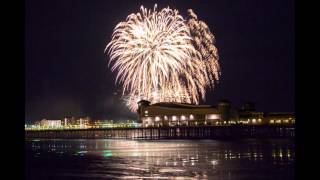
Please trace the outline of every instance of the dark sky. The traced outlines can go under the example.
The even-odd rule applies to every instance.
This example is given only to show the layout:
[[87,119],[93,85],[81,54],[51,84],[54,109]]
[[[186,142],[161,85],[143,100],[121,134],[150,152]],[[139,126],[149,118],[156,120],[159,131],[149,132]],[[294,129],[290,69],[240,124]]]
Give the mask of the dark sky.
[[208,90],[205,104],[215,104],[221,99],[229,99],[234,107],[239,107],[246,101],[255,102],[257,110],[266,111],[294,111],[294,74],[294,5],[292,0],[279,0],[206,1],[197,0],[191,1],[154,1],[118,0],[114,1],[98,0],[56,0],[52,1],[44,0],[26,0],[25,33],[25,105],[26,121],[28,122],[44,118],[55,119],[67,116],[90,116],[94,118],[110,118],[114,119],[135,118],[137,114],[131,113],[120,101],[115,93],[120,87],[114,84],[115,76],[107,66],[108,57],[104,52],[105,45],[110,41],[112,30],[118,22],[125,20],[126,16],[139,10],[140,5],[151,8],[155,2],[159,8],[167,7],[176,8],[183,16],[187,15],[187,9],[192,8],[201,20],[206,22],[216,37],[217,41],[216,45],[219,52],[222,75],[213,92]]

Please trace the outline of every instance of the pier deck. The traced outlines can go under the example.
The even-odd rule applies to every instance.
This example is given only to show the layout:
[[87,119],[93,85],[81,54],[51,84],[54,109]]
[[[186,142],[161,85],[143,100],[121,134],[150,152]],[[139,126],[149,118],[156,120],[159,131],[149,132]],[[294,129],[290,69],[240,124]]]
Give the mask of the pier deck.
[[56,138],[67,139],[80,139],[78,138],[87,139],[136,139],[210,139],[233,138],[295,138],[295,127],[292,125],[245,125],[235,125],[233,126],[187,126],[165,127],[130,128],[126,128],[84,129],[44,130],[25,130],[25,138],[48,138],[52,139]]

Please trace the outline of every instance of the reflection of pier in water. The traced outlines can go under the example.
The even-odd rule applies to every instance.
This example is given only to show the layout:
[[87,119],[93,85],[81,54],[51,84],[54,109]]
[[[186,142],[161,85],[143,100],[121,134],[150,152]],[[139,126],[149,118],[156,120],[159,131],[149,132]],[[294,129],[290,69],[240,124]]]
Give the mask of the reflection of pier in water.
[[190,167],[202,164],[210,165],[214,167],[221,162],[226,163],[235,163],[239,160],[257,163],[261,162],[269,162],[275,165],[293,164],[295,160],[295,155],[294,148],[291,144],[271,143],[267,141],[259,143],[247,141],[235,142],[230,143],[211,140],[189,141],[165,141],[161,140],[157,142],[151,141],[139,141],[117,140],[37,140],[31,142],[32,151],[37,152],[42,154],[46,153],[65,154],[71,154],[74,156],[93,156],[105,158],[113,157],[114,158],[126,158],[131,157],[136,158],[145,157],[145,166],[177,167],[186,166]]
[[81,138],[85,138],[89,139],[96,138],[125,139],[209,139],[232,138],[291,138],[295,137],[295,130],[294,125],[244,125],[242,126],[238,125],[233,126],[192,126],[160,127],[138,128],[127,128],[93,129],[82,129],[74,130],[76,129],[64,130],[25,130],[25,138],[72,138],[76,139]]

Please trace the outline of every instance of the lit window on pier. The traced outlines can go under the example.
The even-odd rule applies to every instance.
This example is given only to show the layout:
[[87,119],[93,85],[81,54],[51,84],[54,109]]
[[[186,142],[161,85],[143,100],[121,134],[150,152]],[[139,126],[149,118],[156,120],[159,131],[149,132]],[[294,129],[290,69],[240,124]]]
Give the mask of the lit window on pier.
[[177,116],[172,116],[172,121],[176,121],[177,120]]
[[182,115],[181,118],[181,120],[186,120],[186,116]]
[[191,113],[190,118],[191,121],[192,119],[193,121],[194,117]]
[[156,116],[155,119],[155,121],[160,121],[161,120],[160,117]]
[[216,164],[217,166],[218,162],[217,160],[213,160],[212,159],[211,164],[215,166]]
[[217,114],[207,114],[206,117],[206,119],[212,119],[210,120],[220,119],[219,115]]
[[256,119],[252,119],[252,123],[256,123]]
[[270,123],[273,124],[274,122],[274,120],[270,120]]
[[168,117],[166,116],[164,116],[164,120],[168,120]]

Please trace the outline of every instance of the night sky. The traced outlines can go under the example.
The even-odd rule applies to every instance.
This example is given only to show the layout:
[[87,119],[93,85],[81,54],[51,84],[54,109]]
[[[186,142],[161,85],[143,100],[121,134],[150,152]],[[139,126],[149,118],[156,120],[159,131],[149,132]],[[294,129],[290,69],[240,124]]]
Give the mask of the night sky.
[[222,75],[213,92],[208,90],[206,100],[203,104],[210,104],[215,105],[220,99],[227,99],[232,102],[232,107],[237,108],[247,101],[254,102],[257,110],[268,112],[273,111],[295,111],[294,72],[294,1],[279,0],[219,1],[203,1],[199,0],[191,1],[154,1],[150,0],[142,1],[129,0],[125,1],[119,0],[114,1],[98,0],[57,0],[53,1],[43,0],[26,0],[25,31],[25,112],[27,122],[43,119],[59,119],[65,116],[89,116],[95,119],[107,118],[113,119],[136,118],[136,114],[129,111],[123,103],[119,100],[120,86],[115,84],[115,76],[107,66],[108,58],[103,49],[110,40],[113,29],[117,23],[124,20],[131,13],[137,12],[141,5],[153,9],[154,2],[158,4],[158,9],[166,7],[176,8],[185,18],[187,14],[187,9],[192,8],[201,20],[205,21],[216,37]]

